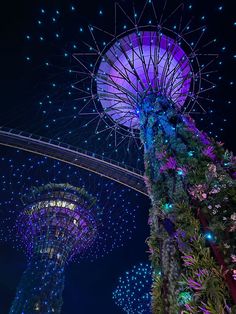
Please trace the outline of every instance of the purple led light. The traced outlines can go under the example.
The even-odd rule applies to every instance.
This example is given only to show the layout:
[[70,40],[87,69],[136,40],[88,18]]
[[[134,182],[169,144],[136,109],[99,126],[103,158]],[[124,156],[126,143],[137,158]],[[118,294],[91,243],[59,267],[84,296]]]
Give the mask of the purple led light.
[[189,93],[191,84],[191,68],[188,57],[176,41],[166,36],[153,31],[141,31],[137,34],[136,32],[117,40],[103,55],[96,75],[97,89],[98,96],[106,113],[112,117],[116,122],[130,128],[139,128],[139,119],[137,111],[137,104],[148,94],[155,93],[159,93],[173,101],[178,109],[182,107]]

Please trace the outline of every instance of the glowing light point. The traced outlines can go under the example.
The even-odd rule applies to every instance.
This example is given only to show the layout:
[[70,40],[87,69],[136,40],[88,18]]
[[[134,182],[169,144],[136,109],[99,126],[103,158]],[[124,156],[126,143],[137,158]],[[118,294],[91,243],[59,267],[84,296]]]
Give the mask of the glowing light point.
[[191,296],[190,292],[181,292],[178,297],[178,303],[181,305],[185,305],[191,302],[192,298],[192,294]]
[[208,232],[205,234],[205,238],[209,240],[213,240],[213,236],[212,233]]
[[129,271],[125,271],[124,275],[119,278],[117,287],[113,292],[113,299],[118,306],[125,312],[128,314],[143,314],[150,313],[151,301],[151,296],[150,291],[152,283],[152,269],[150,265],[143,263],[138,264],[140,265],[136,265]]

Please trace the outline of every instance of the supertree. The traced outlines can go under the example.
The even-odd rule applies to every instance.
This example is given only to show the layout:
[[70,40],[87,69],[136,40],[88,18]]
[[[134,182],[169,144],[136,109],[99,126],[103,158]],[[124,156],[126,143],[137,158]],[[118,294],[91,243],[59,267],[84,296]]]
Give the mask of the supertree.
[[[89,25],[92,42],[86,43],[86,52],[82,51],[81,45],[73,44],[74,57],[79,62],[79,66],[70,68],[68,72],[76,74],[77,81],[72,84],[68,93],[75,95],[81,106],[72,108],[76,113],[74,121],[81,115],[85,116],[91,113],[93,119],[84,125],[91,125],[97,118],[98,124],[94,127],[96,135],[108,131],[108,140],[112,134],[116,145],[122,147],[126,140],[135,142],[140,151],[143,146],[146,172],[145,178],[149,194],[153,204],[150,214],[151,235],[149,241],[152,263],[155,270],[162,268],[162,278],[157,280],[154,270],[153,298],[152,306],[155,313],[173,313],[186,310],[193,314],[200,311],[222,313],[229,310],[230,304],[228,293],[224,280],[228,283],[232,295],[235,302],[235,261],[233,231],[235,231],[235,216],[233,209],[235,202],[235,160],[231,153],[223,150],[222,145],[211,139],[197,128],[190,115],[203,111],[209,96],[208,92],[216,86],[212,81],[212,57],[218,57],[208,52],[208,45],[216,40],[201,44],[206,33],[205,25],[194,29],[190,20],[185,23],[182,17],[183,5],[166,15],[166,0],[163,8],[148,0],[141,10],[135,10],[130,15],[127,8],[122,8],[119,4],[115,4],[115,25],[114,32]],[[38,20],[38,25],[47,25],[45,10],[41,10],[43,17]],[[46,116],[48,103],[52,101],[47,94],[45,104],[40,103]],[[126,18],[125,24],[117,23],[120,11]],[[58,127],[61,131],[61,119],[65,117],[64,106],[59,108],[63,116],[59,120]],[[210,254],[210,247],[213,252],[222,269],[217,264]],[[68,46],[63,52],[66,59],[70,55]],[[60,14],[57,10],[52,18],[55,23]],[[53,30],[56,41],[61,35]],[[38,35],[41,44],[45,37]],[[26,55],[26,61],[31,63],[31,58]],[[81,26],[78,31],[83,34],[84,30]],[[198,34],[197,38],[192,39],[193,34]],[[75,7],[71,6],[71,11],[75,12]],[[52,88],[56,88],[56,84],[52,82]],[[52,124],[57,122],[53,116]],[[50,62],[46,61],[45,66],[49,66]],[[32,39],[27,34],[27,41]],[[192,9],[192,3],[187,8]],[[128,149],[128,155],[133,156]],[[204,21],[205,15],[200,18]],[[104,40],[100,38],[103,33]]]
[[[144,147],[145,181],[152,203],[149,222],[151,229],[149,244],[154,269],[162,268],[162,279],[153,282],[153,313],[177,313],[184,309],[192,313],[200,311],[206,313],[211,312],[224,313],[230,310],[230,299],[227,284],[230,290],[232,298],[236,301],[234,240],[233,233],[235,229],[235,159],[232,154],[222,148],[222,144],[210,138],[198,129],[190,114],[202,111],[202,93],[215,87],[208,77],[208,65],[212,63],[212,55],[204,50],[210,43],[203,44],[203,50],[196,46],[201,40],[206,29],[202,26],[200,35],[195,46],[188,42],[189,24],[184,24],[178,10],[183,8],[181,4],[170,16],[177,15],[180,20],[179,24],[174,31],[166,27],[166,18],[163,22],[163,15],[158,19],[154,1],[148,0],[140,14],[134,10],[133,16],[128,15],[125,9],[117,5],[126,16],[131,28],[125,27],[123,32],[111,34],[109,43],[102,47],[97,42],[95,33],[98,28],[94,26],[88,26],[94,42],[89,52],[73,54],[85,72],[77,72],[91,81],[89,90],[97,112],[107,129],[114,131],[115,137],[121,140],[118,144],[123,142],[125,137],[138,137],[137,147],[140,139]],[[154,13],[149,23],[142,24],[142,18],[150,7]],[[81,79],[74,87],[81,93]],[[93,63],[88,60],[90,55],[98,57]],[[199,57],[211,58],[203,63]],[[212,258],[209,244],[216,258]],[[190,297],[181,299],[186,293]],[[202,82],[206,82],[208,86],[203,87]]]
[[130,270],[125,272],[118,280],[118,283],[116,287],[113,292],[113,299],[118,306],[125,312],[129,314],[135,314],[150,313],[151,309],[151,296],[150,291],[152,283],[152,268],[150,264],[146,263],[140,263],[134,266]]
[[26,247],[27,251],[30,256],[30,261],[18,287],[15,299],[11,308],[10,313],[60,313],[62,304],[62,293],[64,285],[64,266],[75,254],[84,253],[92,244],[98,232],[97,228],[100,218],[101,213],[96,206],[96,199],[90,197],[85,190],[65,184],[49,184],[41,187],[32,189],[32,193],[28,197],[26,201],[26,205],[24,209],[17,219],[17,227]]
[[[125,198],[125,189],[115,189],[113,183],[100,178],[95,179],[86,174],[83,180],[83,172],[74,170],[72,166],[66,166],[59,162],[50,161],[46,158],[30,157],[22,164],[21,159],[26,154],[18,152],[15,160],[5,151],[0,161],[2,169],[6,169],[2,174],[1,188],[5,193],[4,199],[1,200],[1,213],[0,236],[2,241],[12,241],[15,247],[26,252],[28,259],[28,264],[19,284],[14,301],[11,308],[10,313],[60,313],[62,305],[62,295],[64,287],[65,273],[64,275],[65,266],[71,261],[79,261],[84,259],[93,260],[103,256],[117,247],[122,246],[125,238],[130,238],[134,224],[134,211],[129,206],[131,202]],[[75,187],[68,183],[64,184],[58,183],[65,177],[69,183],[77,184],[81,187]],[[89,193],[85,190],[86,186],[93,189],[93,194]],[[52,183],[44,184],[50,178]]]

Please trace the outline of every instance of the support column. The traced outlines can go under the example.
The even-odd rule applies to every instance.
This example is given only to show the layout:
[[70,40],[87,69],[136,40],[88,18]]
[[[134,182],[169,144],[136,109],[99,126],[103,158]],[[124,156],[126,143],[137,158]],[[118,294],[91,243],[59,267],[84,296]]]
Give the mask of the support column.
[[10,314],[28,314],[41,313],[39,314],[53,313],[57,314],[61,313],[61,308],[63,303],[62,296],[64,285],[65,276],[64,273],[64,266],[59,265],[55,260],[47,259],[37,259],[39,260],[33,258],[29,263],[26,270],[23,274],[20,282],[17,289],[16,296],[13,302],[12,306],[10,310]]

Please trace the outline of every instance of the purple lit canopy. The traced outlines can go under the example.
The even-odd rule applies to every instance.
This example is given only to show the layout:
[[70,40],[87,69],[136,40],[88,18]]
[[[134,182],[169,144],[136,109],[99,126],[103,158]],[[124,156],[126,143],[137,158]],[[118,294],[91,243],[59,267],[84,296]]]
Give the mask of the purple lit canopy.
[[163,34],[153,31],[140,31],[139,33],[134,32],[119,39],[103,54],[96,74],[97,92],[100,101],[106,113],[119,124],[123,125],[129,128],[139,129],[139,125],[137,104],[148,94],[155,93],[160,93],[175,103],[176,107],[180,110],[190,92],[191,80],[191,68],[189,60],[183,49],[179,46],[178,42]]

